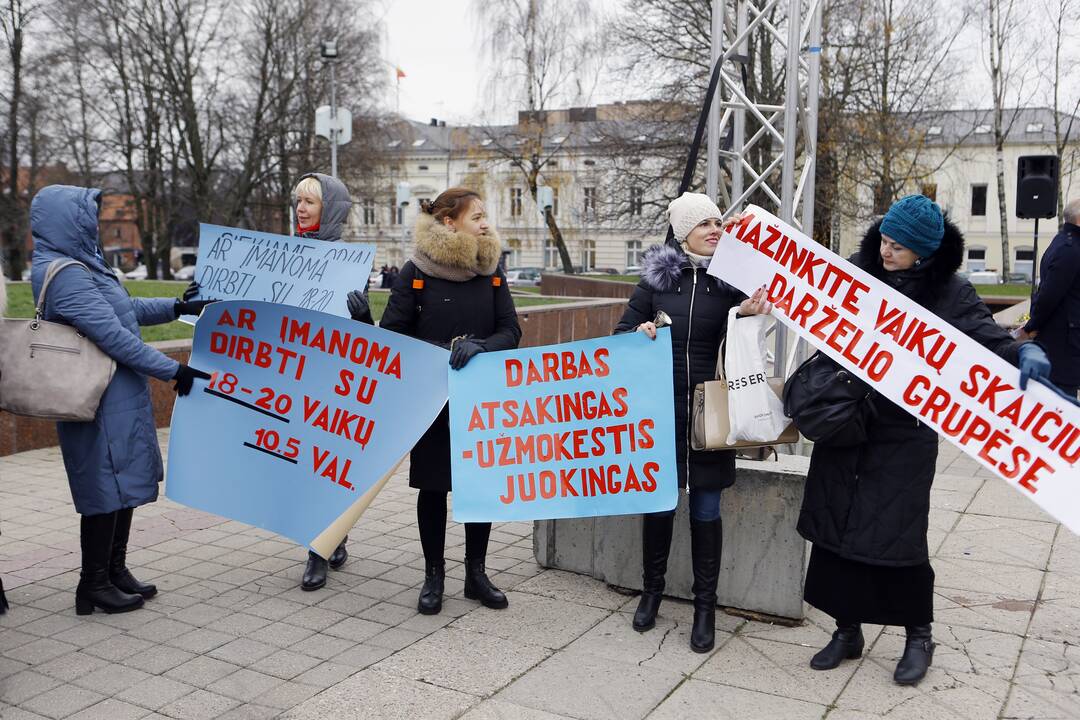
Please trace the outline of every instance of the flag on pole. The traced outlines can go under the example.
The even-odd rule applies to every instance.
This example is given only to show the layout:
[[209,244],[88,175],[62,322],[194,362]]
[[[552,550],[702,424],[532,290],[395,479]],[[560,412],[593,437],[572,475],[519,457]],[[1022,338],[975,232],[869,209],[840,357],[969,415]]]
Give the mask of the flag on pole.
[[403,70],[399,67],[396,67],[396,78],[400,80],[401,79],[406,77],[406,75]]

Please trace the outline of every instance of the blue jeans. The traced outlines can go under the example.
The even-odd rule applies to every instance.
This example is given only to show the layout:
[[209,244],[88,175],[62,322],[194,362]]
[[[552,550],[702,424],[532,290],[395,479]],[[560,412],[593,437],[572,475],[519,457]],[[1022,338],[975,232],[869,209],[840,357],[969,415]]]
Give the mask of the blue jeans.
[[[689,511],[692,520],[702,522],[714,521],[720,518],[720,503],[721,489],[711,490],[699,489],[689,492]],[[668,513],[657,513],[660,514],[674,514],[674,509]]]

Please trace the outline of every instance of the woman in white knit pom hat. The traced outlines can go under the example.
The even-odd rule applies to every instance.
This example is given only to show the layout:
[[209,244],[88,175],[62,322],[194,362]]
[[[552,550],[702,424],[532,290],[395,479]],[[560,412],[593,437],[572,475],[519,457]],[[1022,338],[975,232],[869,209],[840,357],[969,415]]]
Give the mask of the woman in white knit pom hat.
[[[696,384],[714,379],[720,344],[725,335],[729,309],[738,304],[742,316],[768,312],[772,309],[762,288],[751,297],[705,273],[724,231],[741,220],[741,214],[722,221],[722,212],[711,199],[701,193],[686,193],[669,204],[668,215],[677,245],[653,245],[642,258],[642,275],[615,332],[641,331],[656,339],[654,319],[661,310],[671,319],[678,484],[689,489],[693,575],[694,619],[690,642],[692,650],[706,653],[714,647],[716,594],[722,539],[720,492],[735,481],[734,451],[700,452],[690,449],[690,397]],[[641,633],[654,627],[665,584],[664,580],[673,531],[674,511],[643,515],[643,592],[632,624]]]

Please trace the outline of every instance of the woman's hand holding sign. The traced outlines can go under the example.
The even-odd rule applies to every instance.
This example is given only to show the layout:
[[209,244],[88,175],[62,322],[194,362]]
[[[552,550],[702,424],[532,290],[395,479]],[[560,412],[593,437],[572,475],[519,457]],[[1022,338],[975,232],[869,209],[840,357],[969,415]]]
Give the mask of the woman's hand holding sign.
[[759,288],[747,299],[740,304],[739,311],[739,315],[746,316],[764,314],[768,314],[772,311],[773,305],[768,299],[766,289],[764,286]]

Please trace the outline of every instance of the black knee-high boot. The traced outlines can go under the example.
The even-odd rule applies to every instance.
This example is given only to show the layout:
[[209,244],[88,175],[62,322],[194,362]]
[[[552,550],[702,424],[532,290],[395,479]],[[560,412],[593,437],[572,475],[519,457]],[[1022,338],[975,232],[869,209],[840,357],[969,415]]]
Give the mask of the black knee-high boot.
[[722,541],[722,525],[721,518],[709,521],[691,520],[691,543],[693,575],[693,593],[694,615],[690,641],[691,649],[700,653],[708,652],[713,649],[715,640],[715,615],[717,599],[717,589]]
[[109,572],[109,578],[113,585],[125,593],[141,595],[144,599],[154,596],[158,590],[155,585],[141,582],[135,578],[126,566],[126,556],[133,513],[133,507],[116,511],[116,523],[113,536],[112,549]]
[[508,600],[503,592],[496,587],[487,576],[485,567],[487,546],[491,527],[490,523],[466,523],[466,551],[465,564],[466,570],[464,592],[466,598],[480,601],[484,606],[494,609],[503,609],[508,607]]
[[441,610],[445,579],[445,564],[444,559],[446,519],[446,493],[421,490],[418,495],[417,504],[417,515],[418,527],[425,560],[425,578],[418,600],[418,611],[422,614],[431,615],[438,614]]
[[633,620],[633,630],[644,632],[653,629],[665,586],[665,578],[673,531],[674,513],[651,513],[643,515],[642,526],[642,555],[643,589]]
[[143,596],[123,592],[113,585],[109,578],[109,573],[116,519],[116,512],[81,517],[80,535],[82,555],[82,567],[80,581],[76,590],[76,612],[80,615],[91,614],[96,606],[108,613],[127,612],[141,607],[144,602]]

